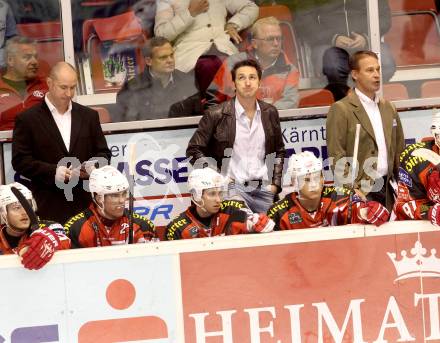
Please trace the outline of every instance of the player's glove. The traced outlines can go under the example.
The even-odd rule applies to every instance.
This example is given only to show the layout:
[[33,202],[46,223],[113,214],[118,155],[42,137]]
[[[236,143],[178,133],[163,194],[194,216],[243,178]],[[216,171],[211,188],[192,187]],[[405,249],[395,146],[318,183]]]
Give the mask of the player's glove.
[[360,214],[360,218],[370,224],[374,224],[375,226],[379,226],[383,224],[389,220],[390,214],[388,210],[384,206],[378,202],[374,201],[368,201],[361,204],[359,212]]
[[433,170],[429,175],[427,181],[427,195],[430,200],[437,203],[440,202],[440,175],[438,170]]
[[440,203],[436,203],[435,205],[431,207],[428,213],[428,219],[430,220],[432,224],[436,226],[440,226]]
[[273,220],[269,218],[266,214],[260,213],[262,214],[254,213],[248,217],[247,226],[248,232],[268,233],[273,231],[275,224]]
[[24,243],[24,247],[20,250],[20,254],[22,258],[22,263],[26,269],[34,269],[36,270],[42,268],[45,264],[49,262],[53,256],[55,251],[60,247],[60,241],[56,233],[52,230],[47,227],[44,227],[34,231],[30,236]]

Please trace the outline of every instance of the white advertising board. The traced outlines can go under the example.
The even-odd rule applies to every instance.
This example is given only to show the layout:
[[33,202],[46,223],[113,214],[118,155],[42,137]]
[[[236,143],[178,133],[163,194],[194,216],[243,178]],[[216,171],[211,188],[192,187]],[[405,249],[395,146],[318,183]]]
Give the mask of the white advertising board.
[[17,255],[1,256],[0,264],[0,343],[38,343],[47,342],[80,343],[141,342],[147,343],[276,342],[291,343],[314,342],[413,342],[436,341],[440,339],[438,311],[440,264],[435,247],[440,235],[440,231],[425,221],[389,222],[380,227],[356,225],[298,230],[261,234],[218,237],[156,243],[59,251],[48,265],[37,271],[24,270]]
[[180,284],[179,275],[172,256],[143,256],[134,258],[129,257],[109,260],[94,260],[64,264],[52,264],[37,272],[32,272],[23,268],[0,268],[1,280],[9,280],[1,283],[0,312],[0,342],[26,343],[49,342],[121,342],[128,341],[166,343],[177,342],[176,334],[178,308],[176,307],[175,286]]

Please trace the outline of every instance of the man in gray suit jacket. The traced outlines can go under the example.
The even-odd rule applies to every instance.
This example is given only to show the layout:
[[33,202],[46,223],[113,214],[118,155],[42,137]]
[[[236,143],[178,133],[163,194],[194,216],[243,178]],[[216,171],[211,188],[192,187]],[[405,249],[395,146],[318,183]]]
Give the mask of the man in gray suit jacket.
[[389,102],[383,99],[379,99],[376,93],[380,87],[380,65],[376,54],[370,51],[359,51],[353,55],[350,61],[351,74],[356,86],[349,95],[332,105],[327,116],[326,128],[327,132],[327,144],[329,157],[334,158],[333,165],[335,172],[334,178],[336,183],[340,185],[348,185],[350,180],[347,176],[348,167],[345,163],[337,164],[340,159],[346,157],[353,157],[353,151],[355,143],[356,124],[361,124],[358,154],[358,171],[354,185],[355,192],[362,196],[366,195],[367,199],[378,201],[391,210],[393,200],[389,182],[392,177],[397,178],[399,162],[399,156],[404,147],[404,137],[401,122],[395,107]]
[[[71,101],[74,95],[77,82],[77,75],[75,70],[69,63],[59,62],[53,67],[47,80],[49,91],[42,102],[21,113],[17,118],[13,133],[12,152],[12,165],[15,171],[31,180],[31,189],[37,203],[38,210],[37,214],[44,218],[63,223],[70,217],[86,208],[92,200],[90,194],[83,189],[83,180],[88,179],[88,172],[83,168],[79,169],[79,164],[91,159],[102,158],[101,164],[110,160],[110,153],[99,122],[98,112]],[[77,166],[59,162],[66,157],[75,158],[79,161]],[[67,199],[63,188],[71,188],[73,195],[73,201]],[[73,181],[78,184],[72,188]]]

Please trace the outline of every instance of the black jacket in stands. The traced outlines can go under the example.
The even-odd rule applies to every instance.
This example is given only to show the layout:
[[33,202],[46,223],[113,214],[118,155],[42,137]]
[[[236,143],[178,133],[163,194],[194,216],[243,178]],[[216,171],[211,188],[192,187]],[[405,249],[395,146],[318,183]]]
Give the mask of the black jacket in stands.
[[194,79],[191,75],[175,70],[172,75],[172,79],[164,89],[159,79],[154,79],[151,75],[149,68],[146,68],[142,74],[132,79],[125,83],[117,95],[117,106],[121,116],[121,121],[130,121],[154,119],[168,118],[171,105],[181,101],[197,93],[197,89],[195,88]]

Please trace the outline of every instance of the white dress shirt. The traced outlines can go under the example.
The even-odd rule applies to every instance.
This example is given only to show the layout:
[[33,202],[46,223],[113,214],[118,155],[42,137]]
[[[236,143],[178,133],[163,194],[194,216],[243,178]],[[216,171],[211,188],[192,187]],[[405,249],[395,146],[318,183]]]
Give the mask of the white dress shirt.
[[364,94],[359,90],[355,87],[355,91],[369,118],[373,128],[376,142],[378,147],[377,171],[380,175],[384,176],[388,174],[387,148],[383,129],[382,120],[381,114],[378,106],[379,100],[378,96],[373,100]]
[[235,104],[236,134],[231,158],[228,170],[228,176],[232,178],[238,182],[242,182],[252,180],[267,180],[267,168],[265,162],[265,135],[261,118],[261,111],[258,102],[256,102],[256,112],[252,121],[247,117],[244,109],[236,97]]
[[71,119],[72,103],[71,101],[67,110],[64,114],[60,114],[54,105],[50,101],[46,94],[45,101],[52,115],[59,130],[67,150],[68,152],[70,148],[71,128]]

